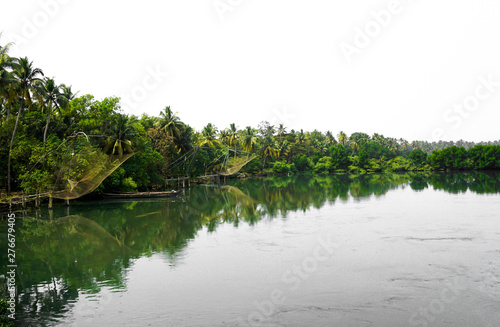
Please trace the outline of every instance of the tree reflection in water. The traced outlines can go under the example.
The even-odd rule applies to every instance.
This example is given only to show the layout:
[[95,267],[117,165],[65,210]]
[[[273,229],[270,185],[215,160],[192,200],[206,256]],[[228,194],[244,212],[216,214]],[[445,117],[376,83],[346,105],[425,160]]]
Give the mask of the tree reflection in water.
[[[296,176],[238,180],[232,180],[228,185],[216,186],[198,186],[187,189],[185,197],[171,201],[110,203],[102,202],[72,206],[71,210],[78,214],[54,219],[36,219],[28,218],[18,221],[18,239],[16,252],[18,265],[18,312],[22,314],[21,321],[25,324],[39,325],[39,321],[55,319],[67,312],[82,292],[96,294],[105,286],[117,291],[126,288],[126,272],[136,258],[162,252],[167,255],[173,266],[190,240],[194,239],[199,231],[205,228],[209,232],[215,231],[219,225],[229,223],[236,227],[242,222],[253,225],[264,219],[287,217],[288,212],[305,211],[311,208],[320,208],[327,204],[334,205],[336,201],[346,201],[350,198],[359,201],[372,196],[381,196],[394,189],[408,185],[416,192],[430,187],[452,193],[469,192],[484,193],[500,193],[500,173],[468,173],[430,174],[415,173],[358,175]],[[2,262],[7,263],[6,253],[2,253]],[[6,224],[2,224],[2,233],[6,228]]]

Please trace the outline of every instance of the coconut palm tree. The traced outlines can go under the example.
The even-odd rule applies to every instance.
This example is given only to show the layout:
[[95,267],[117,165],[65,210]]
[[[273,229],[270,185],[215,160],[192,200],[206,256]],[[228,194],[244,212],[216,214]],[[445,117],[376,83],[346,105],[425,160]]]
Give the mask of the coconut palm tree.
[[160,127],[167,135],[176,138],[180,137],[180,128],[183,124],[175,113],[172,112],[170,106],[166,106],[163,111],[160,112],[160,120],[159,118]]
[[325,137],[328,147],[330,147],[336,144],[337,142],[331,131],[327,131],[325,135]]
[[54,79],[50,78],[46,78],[44,83],[42,92],[45,99],[47,115],[47,119],[43,137],[43,143],[47,142],[46,141],[47,134],[50,121],[50,115],[52,110],[52,106],[58,109],[60,114],[60,108],[66,106],[69,100],[65,96],[61,91],[60,86],[56,85]]
[[274,143],[271,137],[268,137],[264,142],[262,149],[263,165],[262,169],[263,168],[264,170],[266,163],[266,158],[269,157],[273,157],[277,154],[277,150],[275,147],[275,141]]
[[13,89],[13,83],[15,82],[12,73],[0,66],[0,108],[6,109],[6,116],[5,120],[9,120],[11,106],[12,102],[16,99],[16,94]]
[[31,62],[26,58],[21,58],[15,61],[14,66],[13,75],[18,85],[19,90],[22,101],[20,108],[23,109],[26,104],[29,111],[33,106],[33,97],[39,100],[43,99],[42,98],[42,94],[43,80],[39,77],[44,75],[42,70],[38,68],[33,67],[33,62]]
[[287,134],[286,129],[286,128],[283,124],[279,124],[279,127],[277,129],[277,136],[279,137],[283,137]]
[[[0,67],[2,67],[3,69],[4,65],[5,65],[9,63],[11,58],[10,57],[8,54],[9,50],[12,45],[12,43],[7,43],[6,45],[2,46],[0,46]],[[2,35],[2,33],[0,33],[0,38]]]
[[397,152],[399,148],[399,145],[396,139],[392,138],[391,138],[387,140],[387,147],[392,151]]
[[133,140],[136,135],[136,130],[133,122],[128,115],[118,114],[117,118],[111,122],[106,143],[104,147],[104,152],[113,155],[122,155],[128,153],[133,153]]
[[289,153],[290,149],[290,145],[288,141],[286,140],[280,140],[282,141],[278,141],[276,145],[277,154],[278,160],[282,155],[286,155]]
[[400,138],[399,143],[402,150],[404,150],[408,149],[410,145],[408,141],[402,138]]
[[257,131],[248,125],[241,133],[240,135],[240,139],[241,145],[244,151],[250,152],[255,149],[257,142]]
[[73,100],[79,92],[73,93],[72,90],[72,86],[66,86],[65,84],[61,84],[60,87],[60,89],[61,93],[68,102]]
[[219,138],[222,143],[226,145],[229,145],[230,133],[228,129],[224,129],[226,130],[222,130],[219,134]]
[[217,132],[217,128],[213,125],[214,124],[208,123],[203,129],[201,133],[201,139],[199,143],[200,146],[216,147],[220,147],[221,146],[221,142],[216,138]]
[[345,145],[348,140],[348,138],[346,134],[342,131],[338,134],[338,140],[340,144]]
[[297,138],[296,136],[296,142],[302,144],[300,143],[304,143],[306,140],[306,136],[302,129],[296,134]]
[[228,128],[229,136],[229,146],[233,147],[234,145],[234,154],[236,158],[236,149],[238,141],[238,131],[236,125],[233,123],[231,123],[229,129]]
[[[0,109],[6,110],[5,117],[5,121],[9,120],[10,115],[11,107],[16,98],[16,94],[13,89],[13,82],[14,82],[13,78],[12,73],[4,69],[0,69]],[[3,112],[0,111],[0,113],[3,117]],[[1,127],[2,120],[0,120],[0,125]]]
[[372,140],[378,143],[383,146],[384,144],[384,136],[377,133],[374,133],[372,137]]
[[[13,75],[11,71],[15,63],[15,59],[11,58],[8,54],[9,49],[13,43],[9,43],[4,46],[0,46],[0,108],[5,106],[7,110],[6,117],[7,121],[10,115],[11,103],[16,97],[15,93],[12,88],[15,81]],[[1,38],[1,32],[0,35]]]
[[356,151],[356,152],[360,150],[360,143],[359,141],[355,139],[351,139],[349,142],[349,146],[354,150],[352,151]]
[[39,76],[43,76],[43,72],[41,69],[33,67],[33,63],[31,62],[26,58],[21,58],[15,61],[13,65],[14,88],[18,93],[20,97],[20,104],[17,115],[16,120],[12,134],[9,150],[8,161],[8,194],[11,190],[11,155],[14,141],[20,117],[26,103],[30,109],[32,106],[32,96],[39,97],[41,87],[43,83]]

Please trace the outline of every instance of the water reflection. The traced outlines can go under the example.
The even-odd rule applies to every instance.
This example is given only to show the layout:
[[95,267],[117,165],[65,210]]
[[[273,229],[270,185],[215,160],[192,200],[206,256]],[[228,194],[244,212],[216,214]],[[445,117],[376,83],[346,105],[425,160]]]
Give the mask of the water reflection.
[[[263,219],[286,217],[289,212],[301,211],[333,204],[337,201],[346,201],[351,198],[358,201],[374,196],[382,196],[391,190],[409,185],[413,191],[420,191],[430,187],[452,193],[469,191],[483,193],[500,193],[500,173],[401,174],[306,176],[295,176],[231,181],[228,185],[199,186],[188,189],[184,197],[174,201],[104,202],[71,206],[72,215],[54,219],[38,219],[28,218],[18,222],[19,236],[17,245],[19,309],[24,324],[40,325],[40,321],[48,321],[56,319],[68,311],[81,294],[96,294],[105,286],[118,291],[126,288],[126,271],[137,258],[159,252],[167,254],[172,265],[176,265],[177,258],[200,230],[215,231],[219,225],[229,223],[236,226],[243,222],[252,226]],[[1,253],[4,270],[7,261],[6,254]],[[54,216],[63,215],[65,208],[60,208],[61,212],[55,211]],[[6,226],[2,223],[1,228],[4,236]]]

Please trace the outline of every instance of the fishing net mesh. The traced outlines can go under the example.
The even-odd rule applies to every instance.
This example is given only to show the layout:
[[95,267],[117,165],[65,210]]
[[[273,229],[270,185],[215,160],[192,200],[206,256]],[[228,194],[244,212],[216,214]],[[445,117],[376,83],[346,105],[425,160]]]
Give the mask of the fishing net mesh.
[[231,156],[222,167],[219,173],[220,175],[227,176],[232,175],[238,172],[248,163],[257,157],[256,155],[250,155],[252,156],[244,155],[238,155],[234,156]]
[[111,174],[124,162],[134,154],[112,155],[108,155],[88,144],[76,153],[72,154],[71,159],[64,163],[56,174],[56,181],[52,189],[49,193],[51,197],[61,199],[69,200],[78,198],[93,191]]

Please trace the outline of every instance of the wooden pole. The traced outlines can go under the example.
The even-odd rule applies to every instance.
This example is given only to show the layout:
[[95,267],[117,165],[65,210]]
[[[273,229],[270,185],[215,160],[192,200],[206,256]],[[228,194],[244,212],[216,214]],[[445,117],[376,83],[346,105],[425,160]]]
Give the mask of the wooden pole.
[[48,209],[52,210],[53,206],[53,199],[50,195],[49,198]]

